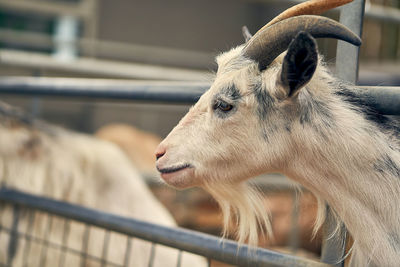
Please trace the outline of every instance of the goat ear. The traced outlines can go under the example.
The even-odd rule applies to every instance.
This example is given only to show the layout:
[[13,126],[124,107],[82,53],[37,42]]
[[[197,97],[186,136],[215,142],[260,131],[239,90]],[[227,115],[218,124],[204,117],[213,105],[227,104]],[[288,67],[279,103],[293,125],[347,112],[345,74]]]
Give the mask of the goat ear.
[[280,78],[283,85],[287,91],[287,95],[290,97],[294,95],[305,85],[310,81],[314,73],[318,63],[318,59],[317,46],[316,42],[313,37],[309,34],[305,32],[299,32],[290,44],[286,55],[283,61]]

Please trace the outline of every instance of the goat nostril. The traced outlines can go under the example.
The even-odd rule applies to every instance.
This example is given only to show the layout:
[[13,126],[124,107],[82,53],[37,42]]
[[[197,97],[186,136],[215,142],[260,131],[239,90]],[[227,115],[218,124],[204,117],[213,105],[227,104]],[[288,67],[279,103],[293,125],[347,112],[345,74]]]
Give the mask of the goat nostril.
[[166,152],[162,152],[160,153],[156,153],[156,160],[157,160],[162,157],[165,153]]
[[165,145],[159,145],[156,149],[154,153],[155,153],[156,159],[157,160],[163,156],[164,156],[167,150]]

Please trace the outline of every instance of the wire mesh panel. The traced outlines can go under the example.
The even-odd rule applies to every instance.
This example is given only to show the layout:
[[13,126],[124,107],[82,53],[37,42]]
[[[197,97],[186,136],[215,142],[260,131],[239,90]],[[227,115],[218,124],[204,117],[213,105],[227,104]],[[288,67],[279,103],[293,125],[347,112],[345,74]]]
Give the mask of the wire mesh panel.
[[[15,206],[13,208],[8,204],[2,203],[2,218],[0,232],[0,240],[3,248],[7,247],[7,250],[2,249],[1,260],[2,264],[8,266],[117,266],[128,266],[117,262],[108,261],[106,250],[109,244],[109,234],[103,232],[105,230],[95,229],[86,224],[79,223],[42,212],[26,209],[22,209]],[[98,250],[89,251],[89,242],[93,243],[90,237],[94,237],[100,242],[96,244]],[[99,241],[102,237],[103,242]]]
[[183,229],[165,227],[122,217],[83,207],[2,188],[0,192],[0,266],[133,266],[137,267],[144,266],[187,266],[191,267],[204,266],[210,266],[210,260],[206,261],[205,258],[218,260],[226,263],[243,266],[329,266],[329,265],[302,258],[275,252],[264,249],[251,249],[245,245],[240,245],[235,242],[221,239],[213,236]]
[[[163,264],[173,264],[167,266],[181,266],[182,254],[179,250],[162,246],[151,242],[133,238],[129,235],[123,234],[90,224],[59,216],[45,211],[41,211],[2,201],[0,205],[0,242],[1,246],[0,255],[0,266],[73,266],[163,266],[155,259],[162,259]],[[204,264],[194,266],[205,266],[204,260],[197,258],[192,261]],[[166,252],[170,255],[165,257]]]

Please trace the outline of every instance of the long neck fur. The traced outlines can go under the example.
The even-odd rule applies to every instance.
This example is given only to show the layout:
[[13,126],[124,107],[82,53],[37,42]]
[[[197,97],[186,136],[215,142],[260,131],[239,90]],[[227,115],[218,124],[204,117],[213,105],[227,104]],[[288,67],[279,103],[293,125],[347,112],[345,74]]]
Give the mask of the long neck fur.
[[[348,96],[346,90],[341,88],[310,88],[315,85],[311,84],[299,98],[299,102],[304,104],[305,108],[311,108],[312,120],[309,125],[299,125],[300,129],[304,134],[297,139],[297,150],[287,171],[287,175],[305,186],[324,202],[328,203],[335,211],[338,220],[344,222],[354,240],[351,262],[351,266],[398,266],[400,262],[400,148],[396,124],[391,124],[387,119],[380,125],[373,121],[373,110],[364,111],[359,104],[363,101],[354,101],[354,96]],[[320,103],[325,103],[326,107],[332,113],[318,112]],[[311,95],[314,89],[320,90],[321,95]],[[320,212],[320,217],[316,221],[323,221],[324,212]],[[383,119],[382,115],[376,114],[377,118]],[[310,100],[315,103],[304,103]]]

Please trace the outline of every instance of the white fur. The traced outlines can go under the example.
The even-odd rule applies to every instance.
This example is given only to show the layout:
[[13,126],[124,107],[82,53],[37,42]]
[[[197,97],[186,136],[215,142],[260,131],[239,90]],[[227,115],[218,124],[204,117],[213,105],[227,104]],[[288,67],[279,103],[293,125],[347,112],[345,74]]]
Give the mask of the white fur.
[[[301,184],[318,196],[320,209],[316,223],[316,231],[325,220],[325,202],[333,208],[338,220],[344,222],[354,240],[351,266],[399,266],[400,259],[400,177],[388,170],[378,171],[376,166],[385,156],[389,156],[395,166],[400,167],[400,152],[399,141],[395,134],[381,130],[376,124],[367,120],[361,110],[351,106],[335,93],[339,90],[340,82],[334,79],[320,61],[310,82],[293,97],[287,97],[287,90],[279,80],[283,55],[279,56],[265,71],[259,72],[257,64],[243,57],[240,46],[218,57],[218,71],[213,85],[160,145],[157,151],[163,151],[163,156],[156,162],[160,170],[177,162],[190,164],[190,171],[181,171],[174,176],[170,175],[167,182],[174,186],[182,188],[196,185],[205,187],[218,200],[226,217],[224,226],[229,227],[229,217],[234,217],[232,211],[238,213],[238,235],[240,241],[247,240],[256,245],[258,223],[263,222],[269,230],[267,214],[261,211],[263,206],[256,194],[243,181],[261,173],[280,172]],[[213,100],[232,84],[238,89],[242,97],[234,103],[235,111],[223,118],[217,116],[213,108]],[[275,100],[268,109],[264,120],[260,122],[258,109],[260,105],[253,88],[258,84]],[[300,115],[308,109],[309,123],[300,123]],[[318,103],[323,103],[323,108],[332,116],[323,116]]]

